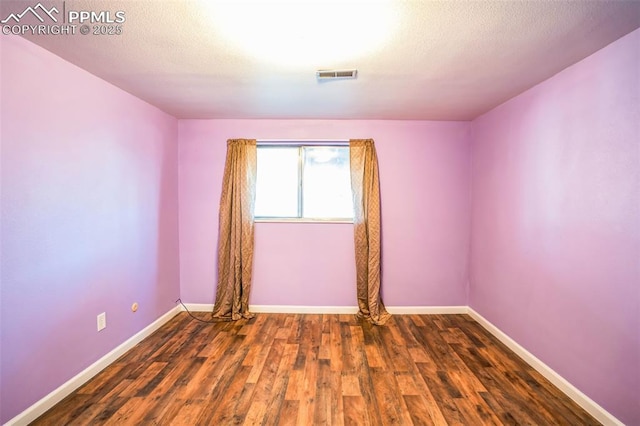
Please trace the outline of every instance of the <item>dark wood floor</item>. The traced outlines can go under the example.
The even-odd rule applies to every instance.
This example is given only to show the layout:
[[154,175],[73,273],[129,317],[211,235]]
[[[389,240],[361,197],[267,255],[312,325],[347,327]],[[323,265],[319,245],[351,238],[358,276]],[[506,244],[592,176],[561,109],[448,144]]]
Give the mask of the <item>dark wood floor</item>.
[[[181,313],[152,335],[33,423],[37,425],[137,424],[216,425],[239,424],[286,425],[342,424],[355,425],[488,425],[492,424],[525,425],[590,425],[599,423],[466,315],[395,315],[386,326],[378,327],[357,321],[353,315],[258,314],[255,319],[229,323],[206,324],[196,321]],[[208,314],[195,314],[202,319],[210,318]]]

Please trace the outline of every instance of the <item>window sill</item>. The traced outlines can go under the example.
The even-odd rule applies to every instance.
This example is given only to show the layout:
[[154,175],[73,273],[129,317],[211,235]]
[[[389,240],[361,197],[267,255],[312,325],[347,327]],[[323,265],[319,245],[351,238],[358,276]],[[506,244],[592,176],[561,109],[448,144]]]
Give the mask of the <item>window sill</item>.
[[255,218],[253,222],[260,223],[317,223],[323,223],[353,224],[353,219],[323,219],[301,218]]

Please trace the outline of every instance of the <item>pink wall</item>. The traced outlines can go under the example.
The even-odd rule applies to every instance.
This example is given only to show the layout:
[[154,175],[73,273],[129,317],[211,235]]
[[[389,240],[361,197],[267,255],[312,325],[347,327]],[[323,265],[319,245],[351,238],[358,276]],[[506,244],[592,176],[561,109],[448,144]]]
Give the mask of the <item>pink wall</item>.
[[[2,101],[1,105],[2,183],[1,360],[1,422],[8,421],[100,358],[172,308],[179,293],[177,190],[177,120],[34,45],[18,37],[1,36]],[[96,314],[107,312],[107,329],[97,333]],[[135,300],[141,305],[139,311],[133,314],[129,308]]]
[[473,123],[473,183],[470,306],[626,424],[640,424],[640,48],[640,29],[477,119]]
[[[468,244],[470,217],[468,123],[449,122],[302,120],[181,120],[179,124],[181,296],[186,303],[213,303],[216,283],[216,254],[219,201],[227,138],[307,139],[374,138],[378,152],[381,182],[383,233],[383,299],[388,306],[412,306],[466,305]],[[352,224],[257,223],[256,228],[256,244],[253,287],[250,304],[263,305],[355,306],[355,274]]]

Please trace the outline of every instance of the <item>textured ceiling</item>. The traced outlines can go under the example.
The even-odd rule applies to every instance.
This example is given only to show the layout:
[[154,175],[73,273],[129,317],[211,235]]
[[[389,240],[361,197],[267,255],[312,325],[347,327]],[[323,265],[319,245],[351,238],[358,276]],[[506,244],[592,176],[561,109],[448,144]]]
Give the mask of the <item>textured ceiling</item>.
[[[41,1],[45,7],[56,6],[60,11],[94,11],[125,12],[121,35],[25,35],[31,41],[178,118],[270,118],[399,119],[470,120],[571,65],[640,26],[640,1],[605,0],[549,1],[373,1],[233,2],[235,9],[223,13],[224,2],[202,1],[65,1]],[[358,68],[356,80],[317,81],[316,69]],[[262,41],[262,57],[254,56],[228,34],[234,30],[252,41]],[[38,2],[1,0],[0,9],[2,19]],[[386,29],[386,37],[378,46],[367,46],[367,41],[380,41],[382,36],[371,29]],[[232,22],[233,14],[241,17],[243,22]],[[272,52],[272,47],[281,47],[281,52]]]

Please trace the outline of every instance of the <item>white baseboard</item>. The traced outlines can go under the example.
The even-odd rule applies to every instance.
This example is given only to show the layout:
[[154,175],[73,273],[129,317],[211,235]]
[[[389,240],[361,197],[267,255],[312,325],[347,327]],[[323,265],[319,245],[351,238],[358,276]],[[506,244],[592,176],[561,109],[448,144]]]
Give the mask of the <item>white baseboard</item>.
[[418,315],[451,314],[465,314],[469,311],[467,306],[387,306],[386,309],[390,314],[407,315],[415,314]]
[[284,305],[250,305],[250,311],[256,313],[283,313],[306,314],[356,314],[359,309],[355,306],[300,306],[290,305],[292,306]]
[[[250,311],[254,313],[289,313],[312,314],[355,314],[359,311],[357,306],[308,306],[286,305],[250,305]],[[387,311],[392,314],[464,314],[468,312],[467,306],[387,306]],[[210,312],[214,309],[212,304],[194,304],[186,303],[185,305],[190,312]]]
[[53,391],[19,414],[7,422],[4,426],[21,426],[29,424],[93,377],[116,360],[122,355],[158,329],[181,311],[180,307],[175,307],[120,345]]
[[510,349],[580,406],[597,420],[606,426],[624,426],[624,424],[598,404],[574,386],[543,362],[474,310],[468,306],[467,312],[470,316]]
[[[184,303],[184,306],[191,312],[212,312],[213,310],[213,304],[204,304],[188,303]],[[179,306],[179,307],[181,311],[185,311],[184,307],[183,306]]]
[[[332,313],[343,314],[355,314],[359,310],[354,306],[306,306],[284,305],[250,305],[249,310],[253,313],[289,313],[312,314]],[[198,304],[184,303],[187,309],[192,312],[210,312],[214,309],[212,304]]]

